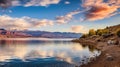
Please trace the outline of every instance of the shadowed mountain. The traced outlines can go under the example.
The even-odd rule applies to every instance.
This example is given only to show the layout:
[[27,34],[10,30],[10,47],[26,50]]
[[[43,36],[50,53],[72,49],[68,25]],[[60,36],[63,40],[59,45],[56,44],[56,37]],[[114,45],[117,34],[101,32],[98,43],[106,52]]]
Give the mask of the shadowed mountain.
[[82,34],[81,33],[77,33],[63,32],[55,32],[41,31],[18,31],[20,32],[28,34],[33,36],[34,37],[38,37],[51,38],[79,38]]

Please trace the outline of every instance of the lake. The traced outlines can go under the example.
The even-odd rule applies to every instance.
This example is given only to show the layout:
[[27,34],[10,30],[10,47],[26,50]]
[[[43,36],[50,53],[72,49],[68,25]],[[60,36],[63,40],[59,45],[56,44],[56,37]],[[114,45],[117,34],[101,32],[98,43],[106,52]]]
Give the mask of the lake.
[[57,39],[41,38],[8,38],[6,39],[0,39],[0,67],[71,67],[80,66],[81,64],[85,64],[91,61],[90,60],[90,59],[100,55],[101,52],[93,47],[91,46],[85,46],[78,43],[75,43],[71,42],[71,39]]

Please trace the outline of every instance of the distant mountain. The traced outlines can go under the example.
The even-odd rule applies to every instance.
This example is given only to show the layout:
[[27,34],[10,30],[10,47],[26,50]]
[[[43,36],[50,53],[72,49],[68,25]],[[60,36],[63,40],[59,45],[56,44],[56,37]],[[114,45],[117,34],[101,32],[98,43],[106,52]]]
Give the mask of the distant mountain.
[[81,33],[77,33],[63,32],[55,32],[41,31],[9,31],[4,29],[0,29],[0,38],[15,38],[28,37],[36,37],[49,38],[79,38],[82,34]]
[[17,31],[19,32],[28,34],[34,37],[38,37],[49,38],[79,38],[82,34],[81,33],[77,33],[63,32],[55,32],[41,31]]

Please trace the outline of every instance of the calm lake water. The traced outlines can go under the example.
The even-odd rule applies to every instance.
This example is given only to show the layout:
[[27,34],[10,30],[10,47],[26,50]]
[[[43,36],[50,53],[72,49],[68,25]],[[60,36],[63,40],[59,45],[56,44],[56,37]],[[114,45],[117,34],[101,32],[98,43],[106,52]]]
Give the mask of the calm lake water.
[[99,51],[93,47],[89,46],[82,46],[81,44],[77,43],[70,42],[71,39],[55,39],[39,38],[11,38],[7,39],[1,39],[0,42],[0,67],[73,67],[81,65],[81,64],[89,62],[92,57],[98,56],[100,55],[100,51]]

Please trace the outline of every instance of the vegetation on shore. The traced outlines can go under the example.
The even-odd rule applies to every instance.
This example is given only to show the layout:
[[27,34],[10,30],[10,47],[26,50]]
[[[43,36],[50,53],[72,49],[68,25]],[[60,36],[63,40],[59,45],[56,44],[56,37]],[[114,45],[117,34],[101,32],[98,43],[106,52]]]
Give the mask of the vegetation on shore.
[[[120,37],[120,25],[116,25],[118,26],[108,27],[104,28],[106,29],[96,29],[98,30],[90,29],[88,33],[89,34],[83,34],[81,38],[85,38],[96,35],[101,36],[105,36],[109,35],[107,36],[112,35],[118,35],[116,36]],[[115,27],[116,29],[114,29]],[[117,27],[118,28],[116,28],[116,27]]]
[[107,41],[111,39],[118,39],[116,38],[120,37],[120,24],[118,25],[107,27],[104,29],[98,29],[96,30],[92,29],[91,28],[87,34],[83,34],[79,39],[71,40],[74,42],[83,42],[88,41],[86,42],[90,41],[95,43],[99,41]]

